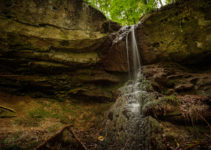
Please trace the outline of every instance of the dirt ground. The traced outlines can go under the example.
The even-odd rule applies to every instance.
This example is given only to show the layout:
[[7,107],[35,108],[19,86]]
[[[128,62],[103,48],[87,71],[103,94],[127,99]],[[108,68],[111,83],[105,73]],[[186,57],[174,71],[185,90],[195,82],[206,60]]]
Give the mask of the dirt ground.
[[110,107],[113,103],[104,103],[88,102],[72,100],[57,101],[52,99],[37,98],[33,98],[26,96],[16,96],[0,92],[0,106],[12,109],[16,112],[15,117],[10,117],[0,118],[0,149],[33,149],[48,138],[55,134],[59,130],[69,123],[74,129],[83,143],[89,147],[94,147],[93,141],[97,141],[98,135],[97,134],[100,129],[100,125],[103,121],[104,114]]

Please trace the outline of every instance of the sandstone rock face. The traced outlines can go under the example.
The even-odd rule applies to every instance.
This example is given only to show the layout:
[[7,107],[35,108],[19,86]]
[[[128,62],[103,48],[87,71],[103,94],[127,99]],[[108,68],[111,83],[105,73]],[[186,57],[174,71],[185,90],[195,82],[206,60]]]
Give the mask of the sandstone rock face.
[[210,64],[211,52],[211,33],[210,29],[211,21],[210,15],[211,11],[211,3],[205,0],[200,1],[198,0],[193,1],[187,1],[179,3],[165,7],[160,11],[154,12],[149,15],[144,16],[141,20],[142,23],[138,26],[137,30],[139,42],[138,41],[140,49],[141,47],[142,57],[145,64],[150,64],[159,61],[172,61],[184,64],[195,64],[199,63]]
[[98,47],[102,42],[106,35],[101,33],[100,31],[103,31],[103,25],[107,19],[100,12],[92,8],[86,4],[81,1],[72,0],[60,1],[32,1],[34,0],[26,1],[8,1],[2,0],[0,5],[1,23],[1,36],[4,40],[1,44],[14,46],[18,45],[23,47],[26,49],[38,49],[41,51],[48,51],[55,48],[60,49],[66,49],[78,51],[80,50],[83,51],[93,50]]
[[47,0],[43,1],[31,0],[25,0],[21,1],[15,0],[1,0],[1,4],[0,6],[1,10],[1,14],[4,14],[5,17],[10,18],[13,20],[20,22],[24,24],[35,26],[52,26],[65,29],[76,30],[99,31],[102,27],[102,25],[106,19],[104,15],[100,12],[95,9],[92,8],[81,0],[75,1],[77,0],[66,0],[62,1],[56,0]]
[[[0,87],[8,92],[25,93],[31,93],[35,96],[51,95],[55,98],[60,98],[68,96],[77,95],[88,97],[93,97],[101,99],[112,99],[112,92],[113,88],[119,81],[118,77],[105,72],[101,64],[100,54],[105,44],[109,45],[108,35],[111,30],[108,26],[112,22],[108,22],[103,14],[80,0],[47,0],[43,1],[31,0],[25,0],[21,1],[15,0],[1,0],[0,3]],[[118,25],[113,22],[111,27],[118,29]]]
[[[112,42],[112,45],[106,49],[105,50],[103,53],[102,59],[103,65],[105,70],[115,72],[127,72],[128,70],[128,66],[126,48],[125,41],[119,40],[121,41],[115,42],[114,43],[115,38]],[[118,39],[118,36],[117,37]]]

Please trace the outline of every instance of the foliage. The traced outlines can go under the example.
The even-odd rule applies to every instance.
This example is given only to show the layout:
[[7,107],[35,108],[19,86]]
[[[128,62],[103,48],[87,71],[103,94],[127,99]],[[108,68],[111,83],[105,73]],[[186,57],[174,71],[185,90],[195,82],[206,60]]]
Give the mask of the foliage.
[[165,96],[160,98],[156,100],[151,99],[151,101],[148,101],[145,105],[144,103],[143,110],[144,114],[147,115],[152,115],[154,117],[162,116],[166,116],[167,112],[170,112],[176,114],[174,115],[178,114],[177,109],[177,107],[181,104],[181,100],[179,99],[174,95],[168,95],[170,96]]
[[142,15],[147,13],[151,11],[153,9],[157,8],[166,4],[174,2],[174,0],[83,0],[86,2],[103,12],[108,18],[114,21],[118,22],[123,25],[132,25],[137,23]]

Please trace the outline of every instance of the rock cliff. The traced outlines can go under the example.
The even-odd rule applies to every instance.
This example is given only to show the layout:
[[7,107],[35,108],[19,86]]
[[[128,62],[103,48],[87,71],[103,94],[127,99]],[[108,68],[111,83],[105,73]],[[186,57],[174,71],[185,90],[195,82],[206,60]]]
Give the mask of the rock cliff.
[[189,1],[182,2],[178,2],[172,5],[166,6],[162,10],[154,12],[141,18],[141,23],[137,29],[139,40],[139,46],[142,50],[142,57],[145,64],[149,64],[160,61],[173,61],[182,64],[197,65],[198,63],[206,65],[210,65],[211,51],[211,34],[210,27],[211,23],[210,12],[211,14],[210,6],[210,2],[204,0],[200,1],[199,0]]
[[103,67],[101,67],[101,61],[100,54],[106,43],[110,46],[111,41],[108,36],[109,31],[118,29],[119,25],[106,20],[104,15],[81,0],[69,0],[59,1],[47,0],[43,1],[31,0],[17,1],[19,0],[0,0],[0,56],[0,88],[4,90],[18,94],[31,93],[32,96],[52,97],[61,99],[61,98],[75,95],[103,99],[112,99],[112,93],[113,87],[120,81],[117,77],[104,71]]
[[[210,149],[210,126],[211,106],[210,102],[211,92],[211,44],[210,19],[211,4],[208,0],[186,0],[169,5],[142,17],[139,24],[135,25],[136,37],[142,60],[142,78],[138,79],[139,84],[144,85],[144,92],[139,99],[144,99],[145,103],[141,103],[141,109],[136,110],[137,106],[127,106],[132,103],[123,97],[128,94],[119,97],[109,111],[107,120],[101,116],[111,106],[99,106],[100,103],[85,103],[81,106],[68,101],[61,102],[34,99],[30,101],[23,101],[24,96],[14,97],[3,95],[3,105],[16,107],[18,120],[0,120],[4,127],[1,131],[5,146],[11,146],[6,139],[13,132],[11,143],[19,138],[20,147],[29,145],[35,147],[37,143],[33,144],[36,139],[45,139],[44,133],[49,132],[39,125],[39,120],[51,125],[59,120],[59,126],[71,123],[81,131],[80,135],[82,142],[87,144],[92,149],[120,149],[145,149],[192,149]],[[128,68],[126,46],[126,37],[130,38],[130,27],[124,27],[119,30],[120,26],[113,22],[107,20],[103,14],[80,0],[0,0],[0,90],[19,95],[29,95],[35,97],[45,97],[63,100],[71,97],[84,100],[115,100],[116,90],[127,78]],[[41,146],[45,148],[49,145],[53,147],[58,146],[81,145],[79,140],[68,127]],[[2,117],[13,117],[15,112],[6,107],[0,106],[2,110]],[[38,136],[34,126],[40,126],[42,133]],[[24,129],[27,125],[30,131],[28,135]],[[17,136],[18,128],[21,132],[24,136]],[[7,109],[9,114],[4,115]],[[89,130],[88,134],[83,132]]]

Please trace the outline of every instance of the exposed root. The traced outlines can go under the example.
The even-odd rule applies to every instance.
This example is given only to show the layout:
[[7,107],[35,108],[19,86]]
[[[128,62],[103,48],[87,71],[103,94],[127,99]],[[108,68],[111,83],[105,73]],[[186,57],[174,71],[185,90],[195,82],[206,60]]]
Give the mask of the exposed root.
[[[67,125],[65,126],[55,134],[54,135],[50,137],[37,147],[36,150],[51,150],[56,148],[57,149],[62,149],[64,147],[69,147],[70,149],[87,150],[86,146],[84,145],[75,133],[74,129],[71,128],[71,125]],[[67,144],[67,141],[63,141],[63,137],[62,137],[65,131],[67,131],[71,134],[67,136],[71,137],[70,138],[70,139]],[[74,138],[74,140],[71,139]]]
[[193,144],[185,148],[184,150],[189,150],[198,145],[200,145],[200,143],[195,143],[197,144]]

